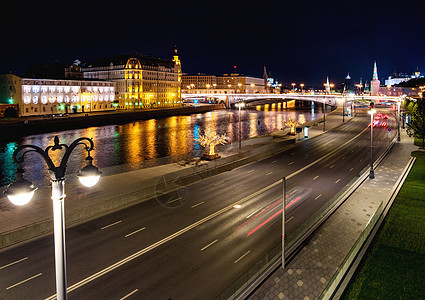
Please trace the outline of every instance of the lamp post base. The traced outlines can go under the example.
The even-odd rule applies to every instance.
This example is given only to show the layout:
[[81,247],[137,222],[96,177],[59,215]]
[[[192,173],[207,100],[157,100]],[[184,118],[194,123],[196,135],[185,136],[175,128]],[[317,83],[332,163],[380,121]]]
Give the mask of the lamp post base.
[[372,169],[371,168],[369,178],[372,179],[374,179],[375,175],[374,177],[374,170]]

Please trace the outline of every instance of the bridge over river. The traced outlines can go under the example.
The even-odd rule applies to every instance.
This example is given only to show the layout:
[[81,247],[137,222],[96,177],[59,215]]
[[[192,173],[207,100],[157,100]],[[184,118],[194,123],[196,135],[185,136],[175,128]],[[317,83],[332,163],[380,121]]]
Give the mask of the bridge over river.
[[328,105],[341,107],[356,101],[365,101],[365,100],[377,102],[378,101],[383,101],[395,103],[400,103],[406,96],[379,96],[361,95],[339,94],[335,93],[329,94],[294,93],[278,94],[227,94],[205,93],[191,94],[186,93],[182,94],[182,100],[196,100],[213,99],[224,102],[228,108],[236,103],[243,102],[247,103],[257,101],[274,99],[279,100],[301,100],[313,102],[324,103]]

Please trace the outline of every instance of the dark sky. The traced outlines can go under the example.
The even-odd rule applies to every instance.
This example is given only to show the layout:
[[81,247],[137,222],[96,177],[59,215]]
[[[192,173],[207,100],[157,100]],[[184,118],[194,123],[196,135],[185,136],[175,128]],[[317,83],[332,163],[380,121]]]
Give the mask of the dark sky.
[[381,80],[395,72],[413,73],[418,67],[421,72],[425,72],[425,0],[379,1],[302,1],[298,0],[284,1],[179,1],[174,2],[155,0],[131,2],[124,0],[112,2],[106,1],[15,1],[0,11],[2,38],[0,73],[22,74],[29,66],[42,62],[52,62],[56,60],[70,64],[77,58],[84,62],[97,58],[117,54],[137,53],[171,59],[173,45],[177,45],[184,73],[196,73],[219,74],[231,72],[235,64],[239,73],[261,77],[264,65],[278,81],[322,85],[328,75],[331,82],[342,82],[347,73],[357,82],[361,78],[370,80],[372,76],[373,61],[377,60],[379,76]]

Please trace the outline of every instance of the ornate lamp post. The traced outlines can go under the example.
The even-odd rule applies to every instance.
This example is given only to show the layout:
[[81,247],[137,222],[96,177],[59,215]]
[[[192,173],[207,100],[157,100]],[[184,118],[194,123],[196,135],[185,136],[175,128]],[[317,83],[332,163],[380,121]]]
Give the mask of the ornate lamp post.
[[[79,172],[78,176],[81,183],[88,187],[92,187],[98,182],[101,172],[92,163],[93,159],[90,154],[94,147],[93,141],[85,137],[79,138],[73,142],[69,146],[59,143],[59,138],[55,136],[53,146],[49,146],[44,150],[34,145],[23,145],[18,147],[13,154],[13,161],[19,165],[17,172],[17,179],[7,187],[5,193],[8,197],[10,201],[16,205],[23,205],[29,202],[37,189],[32,183],[23,178],[23,170],[20,165],[24,162],[25,154],[31,152],[35,152],[42,156],[48,166],[50,174],[52,186],[53,213],[54,227],[55,261],[56,279],[57,299],[63,300],[67,298],[66,258],[65,237],[65,217],[64,210],[66,165],[71,153],[77,145],[82,145],[89,155],[86,157],[86,166]],[[66,149],[59,166],[55,166],[49,155],[49,151]],[[18,156],[23,150],[22,155]]]

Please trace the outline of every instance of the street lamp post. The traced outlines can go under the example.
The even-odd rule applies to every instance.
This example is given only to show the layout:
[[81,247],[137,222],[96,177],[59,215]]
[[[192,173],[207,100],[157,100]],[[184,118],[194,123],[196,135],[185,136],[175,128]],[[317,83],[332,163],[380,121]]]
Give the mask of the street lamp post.
[[326,125],[326,106],[325,101],[324,99],[323,106],[323,111],[324,115],[323,116],[324,120],[323,125],[323,132],[327,131],[326,130],[325,123]]
[[370,173],[369,178],[372,179],[374,178],[373,160],[373,119],[374,121],[373,116],[376,111],[375,109],[371,109],[371,110],[367,112],[371,115],[371,121],[370,125],[371,129],[371,147],[370,164]]
[[239,152],[241,152],[241,107],[244,107],[245,105],[245,103],[244,102],[240,102],[236,104],[238,106],[239,112]]
[[398,104],[397,121],[397,126],[398,134],[397,141],[399,142],[401,141],[400,130],[400,123],[401,119],[400,112],[400,105],[401,100],[400,100],[396,103]]
[[[61,300],[65,300],[67,296],[66,257],[65,236],[65,217],[64,210],[66,165],[70,155],[77,145],[82,145],[89,155],[86,158],[86,166],[79,172],[78,176],[81,183],[88,187],[94,186],[98,182],[101,172],[92,163],[93,158],[89,154],[95,148],[92,140],[85,137],[79,138],[69,145],[59,144],[59,138],[55,136],[53,146],[49,146],[44,150],[37,146],[33,145],[23,145],[18,147],[13,154],[13,161],[19,165],[17,172],[17,179],[9,185],[4,193],[8,196],[9,200],[16,205],[23,205],[29,202],[37,188],[30,182],[23,178],[23,170],[20,165],[24,162],[25,154],[31,152],[35,152],[42,156],[48,166],[51,179],[52,187],[54,233],[55,257],[56,285],[57,299]],[[49,151],[61,150],[66,149],[59,166],[55,166],[49,155]],[[23,149],[22,155],[18,156]]]

